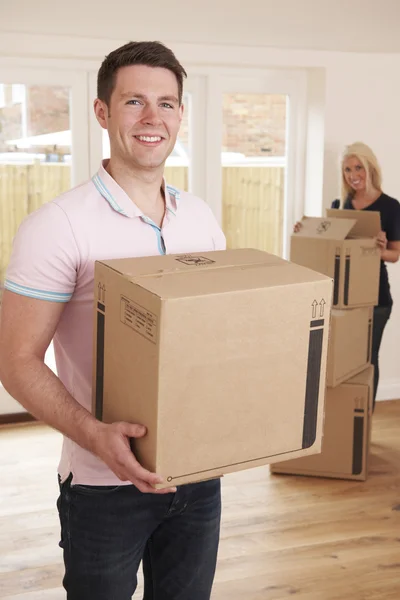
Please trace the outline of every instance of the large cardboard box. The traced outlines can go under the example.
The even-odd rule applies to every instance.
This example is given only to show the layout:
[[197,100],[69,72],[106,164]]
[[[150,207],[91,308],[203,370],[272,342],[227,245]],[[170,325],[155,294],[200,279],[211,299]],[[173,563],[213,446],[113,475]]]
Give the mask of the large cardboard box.
[[305,266],[334,278],[333,307],[338,308],[354,308],[364,306],[373,306],[378,305],[380,268],[380,255],[375,239],[381,228],[380,221],[380,216],[379,212],[330,209],[326,218],[303,217],[302,226],[299,232],[292,235],[291,240],[290,260],[297,264]]
[[337,387],[328,389],[326,397],[324,432],[321,454],[295,460],[290,460],[272,465],[271,472],[278,473],[348,479],[366,481],[368,474],[368,461],[370,441],[373,391],[373,377],[374,369],[372,365],[361,373]]
[[331,316],[331,325],[328,352],[327,386],[334,387],[349,379],[361,371],[365,370],[370,363],[371,355],[373,312],[373,307],[366,307],[357,309],[343,310],[333,309]]
[[278,460],[284,455],[301,456],[320,451],[322,430],[330,311],[333,282],[327,277],[260,251],[247,249],[184,255],[174,255],[96,262],[95,279],[99,294],[96,306],[94,342],[94,415],[106,422],[122,420],[146,425],[148,434],[135,442],[134,450],[141,464],[164,477],[166,485],[198,481]]

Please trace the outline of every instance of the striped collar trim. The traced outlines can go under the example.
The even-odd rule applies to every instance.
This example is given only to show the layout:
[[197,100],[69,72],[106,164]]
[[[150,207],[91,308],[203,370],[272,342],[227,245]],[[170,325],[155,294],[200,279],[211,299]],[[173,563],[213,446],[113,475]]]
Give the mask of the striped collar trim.
[[164,190],[168,193],[165,194],[166,202],[166,209],[170,212],[175,216],[180,204],[181,196],[180,191],[176,188],[170,185],[166,184],[165,180],[164,178],[163,183]]
[[95,186],[104,199],[106,199],[112,208],[117,212],[125,216],[127,216],[126,212],[119,205],[106,186],[98,174],[97,174],[91,178]]
[[[144,217],[142,212],[129,197],[126,193],[111,176],[106,170],[108,160],[104,160],[97,174],[92,177],[92,181],[98,191],[101,195],[109,204],[114,211],[126,217]],[[166,208],[169,212],[175,216],[178,209],[181,198],[181,193],[178,189],[171,185],[167,184],[165,178],[162,179],[162,188],[164,192]]]

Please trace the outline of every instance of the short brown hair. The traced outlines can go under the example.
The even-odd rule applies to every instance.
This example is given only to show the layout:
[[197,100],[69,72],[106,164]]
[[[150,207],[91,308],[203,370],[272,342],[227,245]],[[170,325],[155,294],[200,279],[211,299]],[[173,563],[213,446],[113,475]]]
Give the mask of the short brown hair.
[[161,43],[156,41],[150,42],[132,42],[132,41],[116,49],[106,56],[98,72],[97,83],[97,97],[109,106],[112,93],[115,87],[116,76],[119,69],[126,66],[137,65],[143,65],[151,67],[159,67],[167,69],[173,73],[177,79],[178,87],[179,102],[182,103],[183,87],[183,79],[188,75],[171,50]]

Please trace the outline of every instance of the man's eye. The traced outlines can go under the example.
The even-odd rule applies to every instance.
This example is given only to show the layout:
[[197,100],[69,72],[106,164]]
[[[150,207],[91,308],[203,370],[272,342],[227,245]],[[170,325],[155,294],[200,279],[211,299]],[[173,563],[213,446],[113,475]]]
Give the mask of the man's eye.
[[138,100],[134,99],[130,100],[126,103],[129,104],[140,104],[140,102]]
[[162,103],[161,105],[162,107],[171,108],[172,110],[173,106],[171,104],[167,103]]

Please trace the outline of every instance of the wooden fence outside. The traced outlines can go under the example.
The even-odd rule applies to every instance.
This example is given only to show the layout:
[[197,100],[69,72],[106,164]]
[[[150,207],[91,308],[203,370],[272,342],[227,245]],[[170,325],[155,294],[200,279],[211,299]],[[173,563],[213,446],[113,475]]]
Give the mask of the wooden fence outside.
[[[284,183],[284,167],[235,167],[223,167],[223,226],[229,248],[254,247],[276,254],[281,254],[282,248]],[[0,165],[0,286],[4,280],[5,272],[10,256],[13,239],[22,220],[29,214],[47,202],[70,188],[71,171],[69,165],[57,164],[37,164],[30,165]],[[166,167],[165,175],[168,183],[181,189],[188,189],[188,167]]]
[[223,215],[222,224],[227,240],[227,248],[237,248],[252,247],[278,255],[282,254],[282,243],[284,208],[284,167],[223,167]]

